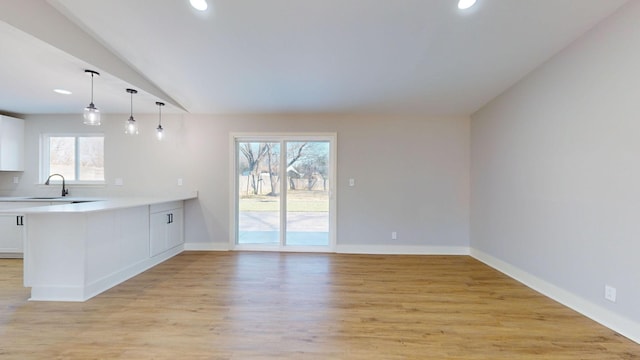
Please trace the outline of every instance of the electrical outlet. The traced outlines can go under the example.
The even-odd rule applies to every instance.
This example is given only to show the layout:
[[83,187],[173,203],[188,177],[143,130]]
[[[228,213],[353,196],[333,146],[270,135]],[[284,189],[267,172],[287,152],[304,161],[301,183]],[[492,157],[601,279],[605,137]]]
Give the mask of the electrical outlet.
[[351,178],[349,180],[349,186],[351,187],[355,186],[355,179]]
[[395,231],[391,233],[391,238],[392,240],[396,240],[397,238],[397,231],[396,233]]
[[183,186],[183,180],[182,178],[178,178],[177,181],[177,185],[179,186]]
[[616,302],[616,288],[608,285],[605,285],[605,291],[604,295],[605,299],[610,301],[612,302]]
[[116,178],[114,183],[115,183],[116,186],[123,186],[123,179],[121,178]]

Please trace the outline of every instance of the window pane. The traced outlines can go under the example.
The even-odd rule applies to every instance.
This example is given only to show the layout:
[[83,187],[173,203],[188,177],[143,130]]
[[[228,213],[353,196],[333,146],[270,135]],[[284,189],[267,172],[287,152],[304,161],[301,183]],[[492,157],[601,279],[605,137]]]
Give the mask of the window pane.
[[76,180],[75,167],[75,137],[50,137],[49,148],[50,149],[49,170],[50,174],[58,173],[64,176],[68,180]]
[[78,142],[80,162],[79,163],[79,180],[90,181],[100,181],[104,180],[104,137],[79,137]]
[[278,245],[280,241],[280,213],[279,174],[280,144],[272,142],[238,142],[238,151],[237,177],[238,185],[238,233],[237,244],[249,244]]
[[329,246],[329,159],[330,143],[326,141],[307,141],[303,142],[286,142],[287,156],[287,170],[286,237],[286,245]]

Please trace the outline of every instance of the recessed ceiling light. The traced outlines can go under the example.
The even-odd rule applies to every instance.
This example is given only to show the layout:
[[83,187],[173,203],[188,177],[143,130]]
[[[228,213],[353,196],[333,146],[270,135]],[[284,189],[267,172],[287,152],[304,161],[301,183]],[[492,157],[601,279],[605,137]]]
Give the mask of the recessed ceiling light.
[[462,10],[464,10],[469,8],[473,6],[476,2],[476,0],[459,0],[458,4],[458,8]]
[[191,6],[197,10],[201,11],[205,11],[208,7],[206,0],[190,0],[190,2]]
[[53,91],[59,94],[68,95],[72,94],[72,92],[64,89],[54,89]]

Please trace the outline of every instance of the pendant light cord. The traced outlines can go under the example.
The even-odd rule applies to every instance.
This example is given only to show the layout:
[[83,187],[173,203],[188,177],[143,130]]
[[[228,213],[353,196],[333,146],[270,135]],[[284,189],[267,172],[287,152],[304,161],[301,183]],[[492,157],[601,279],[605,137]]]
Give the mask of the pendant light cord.
[[94,75],[95,74],[91,73],[91,104],[93,104],[93,100],[94,82],[93,84]]
[[159,112],[159,124],[158,130],[160,131],[161,127],[162,128],[161,124],[162,116],[162,111],[161,113],[162,106],[166,105],[162,102],[157,101],[156,104],[158,106]]

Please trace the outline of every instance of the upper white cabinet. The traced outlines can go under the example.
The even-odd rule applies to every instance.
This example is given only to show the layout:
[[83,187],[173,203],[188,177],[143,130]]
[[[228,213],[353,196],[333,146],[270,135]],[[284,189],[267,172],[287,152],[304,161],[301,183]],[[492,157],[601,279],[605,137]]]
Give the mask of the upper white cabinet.
[[0,116],[0,171],[24,171],[24,120],[1,115]]

